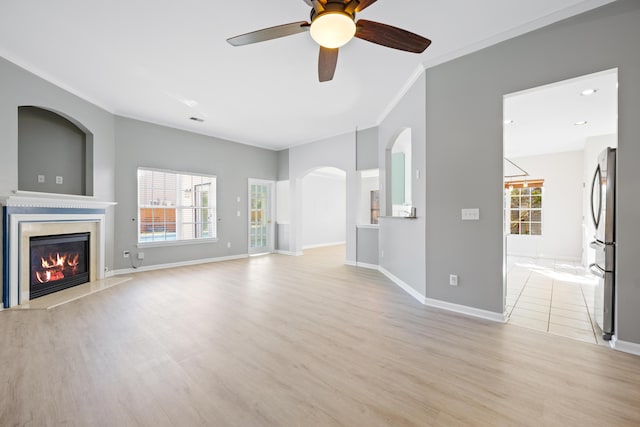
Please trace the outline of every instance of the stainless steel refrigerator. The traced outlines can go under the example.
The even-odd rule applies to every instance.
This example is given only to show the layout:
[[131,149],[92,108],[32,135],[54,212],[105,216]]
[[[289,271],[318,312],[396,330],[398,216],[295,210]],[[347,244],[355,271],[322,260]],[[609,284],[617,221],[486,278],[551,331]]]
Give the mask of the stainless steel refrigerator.
[[590,271],[599,278],[595,296],[594,308],[596,321],[602,330],[604,340],[610,340],[614,332],[615,268],[615,231],[615,214],[616,152],[615,148],[607,148],[599,156],[592,183],[591,192],[591,212],[595,230],[594,240],[590,245],[595,251],[595,262],[590,265]]

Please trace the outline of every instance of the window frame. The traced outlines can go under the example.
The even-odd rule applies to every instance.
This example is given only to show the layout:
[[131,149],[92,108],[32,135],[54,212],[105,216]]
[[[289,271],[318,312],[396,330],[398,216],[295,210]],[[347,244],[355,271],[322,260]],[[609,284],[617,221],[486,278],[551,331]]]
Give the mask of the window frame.
[[[216,242],[218,241],[217,216],[217,176],[212,174],[189,172],[138,166],[137,171],[136,201],[137,207],[137,248],[145,247],[166,246],[198,244]],[[175,201],[174,205],[160,204],[141,204],[141,172],[155,172],[174,175],[176,179]],[[161,208],[175,210],[175,227],[176,238],[172,240],[153,240],[149,241],[141,240],[142,216],[141,209],[156,209]],[[199,206],[193,198],[190,205],[182,204],[180,176],[197,177],[204,177],[212,180],[206,185],[212,185],[208,197],[208,207]],[[193,236],[198,234],[197,226],[204,223],[198,222],[198,209],[204,209],[211,214],[211,219],[206,223],[212,235],[205,237],[179,238],[180,234],[178,230],[180,226],[189,225],[195,226]],[[193,221],[182,222],[182,212],[193,210]],[[194,188],[204,183],[192,184],[192,194],[196,193]],[[167,223],[165,214],[164,226],[174,223]],[[167,187],[163,186],[163,192]],[[152,184],[152,188],[156,187]]]
[[[543,210],[544,202],[544,181],[539,179],[538,180],[514,181],[504,183],[504,195],[505,205],[504,209],[505,221],[505,234],[513,236],[535,237],[539,238],[544,236],[544,214]],[[540,197],[540,207],[536,208],[532,207],[532,199],[535,195]],[[540,224],[540,233],[532,234],[532,224]],[[512,199],[516,195],[520,201],[517,208],[512,208]],[[519,221],[512,221],[512,211],[520,212],[519,216]],[[528,196],[529,205],[524,207],[521,204],[523,196]],[[533,212],[539,212],[540,217],[539,221],[532,221],[533,216]],[[528,221],[522,221],[522,211],[528,212]],[[512,224],[519,224],[517,233],[512,232]],[[527,224],[528,228],[526,233],[522,233],[522,224]],[[540,194],[536,195],[532,194],[533,189],[540,188]],[[528,195],[521,194],[524,189],[530,190]],[[516,189],[519,194],[512,194]]]

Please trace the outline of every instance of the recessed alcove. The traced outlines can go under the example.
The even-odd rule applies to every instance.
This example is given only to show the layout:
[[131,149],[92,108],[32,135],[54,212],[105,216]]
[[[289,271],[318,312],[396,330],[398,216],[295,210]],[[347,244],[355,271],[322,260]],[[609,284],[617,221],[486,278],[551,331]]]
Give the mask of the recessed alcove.
[[19,106],[18,111],[18,189],[22,191],[88,196],[93,196],[93,135],[84,126],[74,119],[57,112],[34,106]]

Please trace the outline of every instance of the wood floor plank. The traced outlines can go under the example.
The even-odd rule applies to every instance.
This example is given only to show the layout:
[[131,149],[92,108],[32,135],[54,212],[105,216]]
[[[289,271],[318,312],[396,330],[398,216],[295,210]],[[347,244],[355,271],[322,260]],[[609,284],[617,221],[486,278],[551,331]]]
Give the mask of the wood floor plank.
[[640,426],[640,358],[598,346],[517,327],[472,318],[422,306],[377,272],[343,265],[343,252],[330,247],[308,251],[304,257],[269,256],[134,274],[132,281],[46,311],[8,310],[0,313],[0,425],[155,426],[342,426],[577,425]]

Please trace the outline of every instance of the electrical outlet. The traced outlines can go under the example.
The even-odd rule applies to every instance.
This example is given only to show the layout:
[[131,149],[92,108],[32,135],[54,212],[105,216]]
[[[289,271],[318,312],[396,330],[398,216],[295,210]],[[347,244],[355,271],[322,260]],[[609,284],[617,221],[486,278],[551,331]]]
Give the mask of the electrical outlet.
[[130,251],[126,250],[124,251],[123,252],[123,258],[129,258],[130,256]]
[[237,217],[240,217],[241,215],[241,211],[238,210],[237,213]]
[[231,242],[227,242],[227,248],[231,248]]
[[241,201],[241,197],[239,196],[237,196],[237,202],[239,203]]
[[56,184],[62,185],[60,184],[63,184],[63,177],[61,176],[56,176],[56,180],[55,178]]
[[453,274],[450,274],[450,278],[449,283],[450,286],[458,286],[458,276]]
[[138,252],[137,255],[137,259],[140,260],[144,260],[144,252]]

